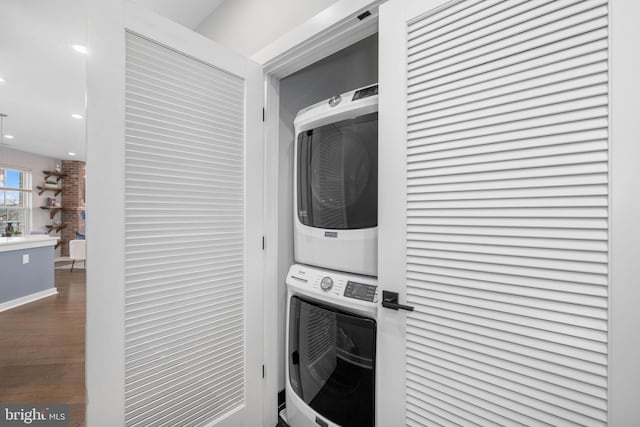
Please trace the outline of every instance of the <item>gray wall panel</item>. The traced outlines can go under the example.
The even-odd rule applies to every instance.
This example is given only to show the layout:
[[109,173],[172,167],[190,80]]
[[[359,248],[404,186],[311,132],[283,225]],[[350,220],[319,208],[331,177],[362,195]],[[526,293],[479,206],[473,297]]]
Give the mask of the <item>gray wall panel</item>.
[[[0,304],[54,287],[54,253],[53,246],[42,247],[4,252],[0,252]],[[23,264],[23,255],[29,254],[29,264]]]

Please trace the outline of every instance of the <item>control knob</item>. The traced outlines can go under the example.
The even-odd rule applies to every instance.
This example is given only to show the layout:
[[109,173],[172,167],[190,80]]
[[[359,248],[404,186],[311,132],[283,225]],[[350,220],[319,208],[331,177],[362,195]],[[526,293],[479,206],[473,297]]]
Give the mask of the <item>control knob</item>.
[[322,290],[325,291],[329,291],[333,286],[333,280],[329,277],[328,276],[323,278],[320,284]]
[[329,100],[328,103],[330,107],[334,107],[341,103],[341,99],[342,101],[341,95],[334,95],[336,96],[332,96]]

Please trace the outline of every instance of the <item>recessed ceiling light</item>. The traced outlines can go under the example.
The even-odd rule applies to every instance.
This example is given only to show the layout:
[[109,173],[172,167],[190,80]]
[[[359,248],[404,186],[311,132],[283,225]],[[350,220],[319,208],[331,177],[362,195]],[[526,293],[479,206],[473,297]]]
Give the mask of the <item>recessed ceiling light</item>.
[[73,152],[68,152],[68,155],[73,156],[75,156],[77,154]]
[[74,44],[73,46],[72,44],[72,49],[82,54],[88,54],[88,50],[86,46],[79,44]]
[[9,139],[13,139],[16,137],[14,136],[9,134],[5,134],[4,137],[4,138]]
[[70,115],[72,116],[71,117],[75,119],[79,119],[78,120],[83,118],[83,116],[79,114],[75,113],[74,113]]
[[4,83],[6,80],[2,77],[0,75],[0,83]]

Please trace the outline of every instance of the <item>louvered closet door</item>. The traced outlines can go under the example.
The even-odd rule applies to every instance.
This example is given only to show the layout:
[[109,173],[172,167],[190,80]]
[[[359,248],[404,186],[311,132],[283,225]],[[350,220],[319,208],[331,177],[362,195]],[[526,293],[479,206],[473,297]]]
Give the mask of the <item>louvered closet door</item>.
[[[255,325],[262,325],[261,311],[247,305],[253,293],[260,295],[259,281],[247,282],[249,262],[259,269],[260,258],[248,259],[247,237],[247,191],[256,191],[247,188],[245,129],[245,80],[241,78],[129,32],[126,39],[126,179],[125,412],[126,426],[183,426],[210,423],[246,408],[248,389],[259,389],[259,365],[247,366],[262,351],[262,341],[247,335]],[[262,408],[253,406],[250,420],[259,419]],[[242,425],[238,419],[232,417],[228,424]]]
[[406,315],[406,425],[605,425],[607,421],[608,239],[608,9],[607,1],[467,1],[449,2],[409,2],[401,25],[407,45],[402,57],[405,87],[404,145],[406,250],[403,268],[407,304],[415,306],[415,312]]

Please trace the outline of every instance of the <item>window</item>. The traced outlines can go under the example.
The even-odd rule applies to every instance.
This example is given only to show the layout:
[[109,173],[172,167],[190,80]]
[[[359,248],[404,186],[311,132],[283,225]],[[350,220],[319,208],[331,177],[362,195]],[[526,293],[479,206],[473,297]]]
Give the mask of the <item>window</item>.
[[0,169],[0,230],[2,235],[25,235],[29,233],[30,229],[31,207],[31,172],[14,168],[1,166]]

